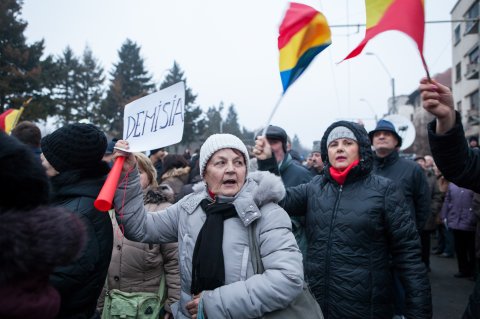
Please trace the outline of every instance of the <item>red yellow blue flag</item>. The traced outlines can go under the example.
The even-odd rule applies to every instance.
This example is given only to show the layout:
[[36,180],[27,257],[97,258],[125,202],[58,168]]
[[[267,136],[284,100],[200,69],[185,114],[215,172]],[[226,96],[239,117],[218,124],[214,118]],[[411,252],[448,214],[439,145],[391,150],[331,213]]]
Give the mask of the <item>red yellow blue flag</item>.
[[326,19],[323,14],[306,5],[298,3],[291,3],[286,13],[279,30],[278,45],[280,53],[279,60],[280,73],[283,87],[283,94],[288,88],[305,70],[317,54],[322,51],[331,44],[331,33]]
[[349,59],[358,55],[372,38],[383,32],[391,30],[396,30],[404,33],[414,40],[418,48],[425,69],[428,74],[428,69],[423,56],[424,28],[425,21],[424,0],[365,0],[366,14],[367,21],[365,38],[361,42],[345,59]]

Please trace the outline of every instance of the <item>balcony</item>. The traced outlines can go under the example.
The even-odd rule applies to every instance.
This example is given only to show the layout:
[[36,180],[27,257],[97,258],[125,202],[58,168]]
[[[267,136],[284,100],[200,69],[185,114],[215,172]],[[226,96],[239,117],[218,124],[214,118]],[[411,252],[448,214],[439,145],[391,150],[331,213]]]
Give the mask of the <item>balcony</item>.
[[478,63],[469,63],[468,65],[467,63],[466,69],[465,78],[469,80],[474,79],[478,79],[479,77],[479,70]]

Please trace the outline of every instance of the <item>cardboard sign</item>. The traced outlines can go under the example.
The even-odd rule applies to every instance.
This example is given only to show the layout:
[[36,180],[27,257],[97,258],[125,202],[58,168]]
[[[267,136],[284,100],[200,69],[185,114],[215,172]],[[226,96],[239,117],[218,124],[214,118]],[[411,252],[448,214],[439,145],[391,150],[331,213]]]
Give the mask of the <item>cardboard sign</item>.
[[129,141],[129,152],[140,152],[163,147],[178,143],[182,140],[184,128],[185,90],[185,86],[184,82],[179,82],[167,88],[134,101],[126,105],[124,111],[124,122],[123,139]]

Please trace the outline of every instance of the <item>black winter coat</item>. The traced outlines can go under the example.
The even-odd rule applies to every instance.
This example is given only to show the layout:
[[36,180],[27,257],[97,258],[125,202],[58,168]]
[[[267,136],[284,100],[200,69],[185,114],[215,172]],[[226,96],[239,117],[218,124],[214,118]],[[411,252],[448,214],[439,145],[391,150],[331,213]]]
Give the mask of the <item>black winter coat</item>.
[[113,242],[113,233],[111,221],[108,213],[101,212],[95,209],[93,204],[105,180],[109,168],[103,165],[89,172],[73,171],[63,173],[51,179],[54,195],[52,201],[53,205],[65,207],[81,219],[85,226],[86,234],[86,240],[85,245],[78,258],[72,263],[63,267],[57,267],[49,279],[52,284],[59,292],[61,296],[61,306],[58,318],[91,318],[95,312],[97,301],[105,282],[111,257]]
[[425,174],[420,166],[415,162],[404,158],[400,158],[397,151],[395,151],[383,158],[376,156],[374,158],[374,164],[373,173],[387,178],[397,183],[400,190],[402,190],[413,217],[416,222],[417,230],[423,230],[430,213],[431,194]]
[[338,185],[332,178],[329,172],[330,163],[326,160],[327,155],[326,138],[333,127],[328,128],[322,140],[322,155],[326,164],[325,175],[315,177],[310,183],[287,189],[286,197],[279,203],[288,212],[299,213],[306,216],[307,237],[309,245],[305,264],[307,281],[322,309],[326,318],[393,318],[393,288],[390,262],[392,257],[394,266],[402,280],[406,290],[406,318],[432,318],[430,285],[425,267],[421,260],[419,236],[402,194],[390,180],[372,174],[372,155],[367,134],[363,129],[352,123],[341,121],[340,124],[347,127],[354,132],[360,146],[360,164],[351,170],[343,186]]
[[451,182],[460,187],[471,189],[475,192],[480,193],[480,149],[472,149],[468,147],[460,117],[457,111],[455,126],[445,134],[441,135],[435,134],[436,128],[436,120],[433,121],[428,124],[428,134],[430,147],[436,164],[446,179]]

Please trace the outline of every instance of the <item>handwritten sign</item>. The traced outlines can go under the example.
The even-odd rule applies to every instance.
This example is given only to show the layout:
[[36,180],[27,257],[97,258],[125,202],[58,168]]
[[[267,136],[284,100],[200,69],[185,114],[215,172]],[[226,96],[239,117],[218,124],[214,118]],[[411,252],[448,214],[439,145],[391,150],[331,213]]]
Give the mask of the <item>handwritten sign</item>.
[[129,142],[130,152],[140,152],[163,147],[177,143],[181,141],[183,136],[184,124],[185,94],[185,86],[184,82],[179,82],[167,88],[134,101],[126,105],[124,111],[124,123],[123,138]]

